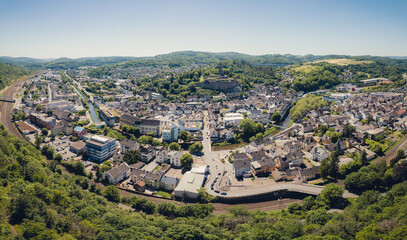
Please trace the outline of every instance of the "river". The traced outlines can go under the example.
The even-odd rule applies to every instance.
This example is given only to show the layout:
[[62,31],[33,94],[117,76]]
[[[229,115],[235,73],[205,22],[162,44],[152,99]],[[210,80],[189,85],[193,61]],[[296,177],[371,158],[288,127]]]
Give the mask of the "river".
[[[95,111],[93,104],[89,101],[88,100],[89,109],[92,119],[95,124],[99,124],[100,122]],[[86,99],[79,90],[78,91],[75,85],[73,85],[74,89],[74,90],[80,97],[86,101],[87,101]]]

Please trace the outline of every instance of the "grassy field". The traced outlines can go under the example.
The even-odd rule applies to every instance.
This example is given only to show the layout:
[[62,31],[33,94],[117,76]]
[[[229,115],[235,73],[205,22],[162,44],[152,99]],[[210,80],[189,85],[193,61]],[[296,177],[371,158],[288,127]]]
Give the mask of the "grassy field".
[[314,63],[325,62],[332,64],[341,65],[350,65],[365,64],[369,64],[374,62],[372,61],[359,61],[352,59],[328,59],[324,60],[320,60],[312,62]]
[[250,143],[244,142],[242,143],[232,144],[224,146],[212,146],[212,150],[214,151],[227,150],[233,149],[245,146],[249,144]]
[[308,73],[314,70],[316,70],[322,67],[320,66],[305,65],[301,65],[303,66],[300,66],[292,68],[295,72]]

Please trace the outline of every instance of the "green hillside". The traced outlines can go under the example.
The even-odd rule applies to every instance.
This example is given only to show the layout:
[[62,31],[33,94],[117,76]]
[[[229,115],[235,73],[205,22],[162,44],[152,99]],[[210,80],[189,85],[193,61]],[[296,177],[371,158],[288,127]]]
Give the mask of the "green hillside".
[[[216,215],[212,214],[213,206],[205,204],[185,205],[176,206],[170,203],[155,204],[136,197],[120,198],[117,189],[113,186],[101,190],[88,178],[82,175],[70,174],[61,168],[56,160],[45,160],[34,147],[8,134],[1,124],[0,134],[0,239],[185,239],[309,239],[404,239],[407,235],[407,182],[396,185],[385,195],[375,191],[366,191],[353,203],[340,198],[341,188],[330,184],[318,198],[307,197],[302,204],[291,204],[288,209],[270,212],[255,211],[251,213],[242,206],[232,206],[226,214]],[[117,201],[132,206],[141,212],[130,212],[116,206]],[[82,174],[83,164],[77,161],[71,169]],[[331,207],[348,205],[342,212],[328,211]],[[53,151],[45,148],[44,152],[52,159]]]
[[24,76],[30,73],[31,72],[23,67],[19,66],[17,66],[12,64],[0,63],[0,89],[2,89],[9,85],[14,81],[19,78]]

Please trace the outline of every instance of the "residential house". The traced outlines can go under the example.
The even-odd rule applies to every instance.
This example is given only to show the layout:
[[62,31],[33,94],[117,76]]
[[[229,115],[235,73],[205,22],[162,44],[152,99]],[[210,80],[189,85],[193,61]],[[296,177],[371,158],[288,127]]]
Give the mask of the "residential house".
[[139,181],[144,181],[144,176],[146,175],[146,171],[143,170],[138,168],[135,168],[131,169],[130,178],[131,176],[131,182],[134,183],[135,183]]
[[316,161],[320,161],[319,162],[329,157],[329,153],[324,147],[320,146],[315,146],[310,152],[312,160]]
[[87,134],[87,130],[84,127],[76,126],[73,131],[74,135],[75,136],[79,139],[82,139],[82,136],[86,134]]
[[157,190],[160,188],[160,181],[163,175],[164,174],[160,171],[153,172],[147,171],[144,177],[144,180],[147,186]]
[[263,158],[256,161],[251,162],[251,170],[252,174],[258,176],[262,176],[270,174],[273,170],[274,171],[276,165],[272,158],[268,157],[263,157]]
[[102,174],[102,179],[107,180],[110,184],[114,184],[115,185],[119,182],[129,177],[130,175],[130,167],[126,164],[128,163],[123,163],[113,168]]
[[181,153],[183,152],[175,151],[170,151],[167,156],[167,159],[168,157],[170,163],[173,167],[177,167],[177,168],[181,167],[181,160],[180,160],[183,154]]
[[142,161],[147,163],[151,161],[155,156],[155,150],[150,144],[140,145],[139,151],[141,158]]
[[133,151],[137,151],[139,149],[140,145],[137,141],[129,140],[130,139],[125,139],[121,141],[120,142],[120,150],[123,155],[126,151],[132,150]]
[[250,174],[250,167],[251,169],[250,160],[246,153],[235,153],[232,155],[233,163],[233,169],[236,178],[240,178],[244,176],[249,176]]
[[164,174],[161,179],[160,182],[160,186],[167,191],[173,191],[176,187],[179,181],[179,178],[178,178]]

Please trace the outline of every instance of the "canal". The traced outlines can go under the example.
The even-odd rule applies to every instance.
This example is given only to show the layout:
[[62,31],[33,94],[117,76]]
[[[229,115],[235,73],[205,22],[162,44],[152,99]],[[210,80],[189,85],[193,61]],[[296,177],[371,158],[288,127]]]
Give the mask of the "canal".
[[88,102],[89,108],[89,109],[91,116],[92,119],[95,124],[99,124],[100,122],[94,108],[93,104],[84,97],[81,92],[77,89],[75,85],[73,85],[74,91],[83,99]]

